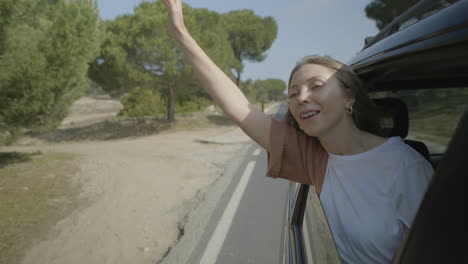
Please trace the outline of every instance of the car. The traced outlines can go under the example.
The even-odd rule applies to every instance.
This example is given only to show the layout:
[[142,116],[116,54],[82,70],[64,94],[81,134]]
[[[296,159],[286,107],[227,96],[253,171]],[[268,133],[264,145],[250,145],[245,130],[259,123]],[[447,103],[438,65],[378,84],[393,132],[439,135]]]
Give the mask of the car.
[[[411,146],[421,153],[434,166],[435,174],[421,204],[408,236],[394,256],[393,263],[468,263],[468,235],[466,225],[468,221],[465,215],[467,199],[468,145],[468,0],[447,1],[423,0],[407,10],[388,25],[374,37],[366,38],[364,47],[348,64],[357,74],[368,88],[369,94],[384,115],[384,129],[388,136],[400,136]],[[318,197],[313,186],[291,182],[289,188],[289,200],[285,215],[286,221],[283,233],[282,263],[341,263],[339,258]]]

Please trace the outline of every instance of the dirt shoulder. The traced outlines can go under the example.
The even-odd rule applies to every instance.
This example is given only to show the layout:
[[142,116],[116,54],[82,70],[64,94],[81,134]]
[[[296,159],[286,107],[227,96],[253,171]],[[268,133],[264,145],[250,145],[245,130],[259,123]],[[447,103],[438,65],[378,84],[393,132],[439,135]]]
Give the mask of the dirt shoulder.
[[[150,263],[161,258],[180,235],[179,231],[185,217],[197,204],[201,196],[198,192],[215,181],[220,177],[227,162],[243,145],[244,141],[238,141],[231,144],[206,144],[198,140],[232,131],[235,127],[231,125],[211,126],[203,127],[189,122],[178,129],[165,131],[156,135],[142,136],[112,140],[86,141],[68,141],[57,143],[36,139],[30,139],[22,142],[22,146],[12,146],[1,150],[5,152],[17,151],[22,153],[40,151],[42,157],[69,157],[53,162],[64,165],[71,170],[54,176],[68,179],[66,186],[78,191],[68,197],[64,194],[59,194],[70,201],[83,201],[64,216],[55,218],[46,225],[33,225],[32,229],[43,228],[42,232],[34,233],[37,237],[27,237],[33,242],[29,249],[25,251],[21,263],[101,263]],[[86,126],[94,125],[92,121],[76,114],[77,119],[86,120]],[[11,167],[0,168],[0,174],[6,174]],[[72,120],[64,128],[75,129]],[[1,185],[0,194],[11,187]],[[27,191],[33,191],[37,186],[31,185]],[[98,117],[109,116],[108,113],[101,113]],[[32,163],[26,162],[16,166],[25,166]]]

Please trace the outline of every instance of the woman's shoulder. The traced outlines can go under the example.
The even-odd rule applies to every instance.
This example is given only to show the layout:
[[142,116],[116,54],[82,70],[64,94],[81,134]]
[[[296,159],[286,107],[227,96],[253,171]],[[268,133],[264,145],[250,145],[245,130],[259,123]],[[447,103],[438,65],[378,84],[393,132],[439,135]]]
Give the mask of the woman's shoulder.
[[282,131],[284,134],[289,135],[297,135],[295,136],[305,139],[303,140],[308,140],[313,141],[318,143],[319,142],[317,138],[307,135],[303,130],[302,132],[301,128],[295,125],[291,124],[284,120],[280,120],[275,118],[272,118],[271,127],[270,126],[271,131]]
[[316,137],[309,136],[303,131],[299,128],[284,121],[273,118],[272,119],[270,130],[270,146],[281,146],[281,151],[289,150],[296,155],[313,155],[322,154],[326,153],[319,141]]
[[392,137],[387,139],[388,145],[388,149],[392,154],[400,165],[403,167],[413,166],[417,165],[427,167],[432,167],[428,161],[416,150],[409,145],[405,143],[405,142],[401,137],[395,136],[397,137]]

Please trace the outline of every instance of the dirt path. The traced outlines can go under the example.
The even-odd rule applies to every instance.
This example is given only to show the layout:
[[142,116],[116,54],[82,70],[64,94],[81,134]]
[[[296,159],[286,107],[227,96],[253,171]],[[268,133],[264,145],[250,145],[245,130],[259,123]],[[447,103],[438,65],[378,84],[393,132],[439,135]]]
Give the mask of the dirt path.
[[56,227],[57,236],[51,240],[43,241],[26,254],[23,263],[89,263],[151,263],[154,259],[159,259],[178,237],[179,233],[178,227],[185,216],[198,201],[197,192],[217,179],[221,174],[225,163],[242,145],[211,145],[195,142],[197,138],[220,133],[219,129],[208,129],[194,132],[183,132],[137,139],[112,142],[66,144],[39,147],[40,151],[69,153],[81,155],[81,173],[77,176],[83,187],[83,196],[93,201],[90,206],[74,213],[59,223]]
[[39,150],[45,153],[70,153],[78,156],[80,172],[74,178],[82,187],[81,197],[90,201],[88,205],[75,211],[56,225],[48,239],[36,244],[26,254],[22,263],[46,264],[63,263],[73,264],[134,263],[151,263],[161,258],[170,246],[179,238],[179,228],[183,225],[184,217],[203,198],[203,188],[209,185],[221,176],[226,163],[244,144],[205,144],[196,140],[222,133],[233,128],[221,127],[171,133],[123,140],[50,144],[13,147],[6,149],[12,151],[34,151]]

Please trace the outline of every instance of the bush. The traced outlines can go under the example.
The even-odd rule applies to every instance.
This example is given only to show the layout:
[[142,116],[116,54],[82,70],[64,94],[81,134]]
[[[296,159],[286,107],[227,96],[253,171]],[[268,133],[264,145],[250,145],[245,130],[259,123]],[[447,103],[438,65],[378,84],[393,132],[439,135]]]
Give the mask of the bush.
[[136,88],[131,91],[127,93],[121,98],[121,102],[124,108],[117,114],[122,117],[138,117],[151,116],[155,117],[160,116],[165,114],[165,103],[163,99],[158,95],[149,90],[141,88]]
[[196,100],[186,101],[185,102],[176,104],[176,108],[175,109],[176,113],[180,114],[181,113],[187,113],[199,111],[213,104],[211,101],[205,98],[197,98]]

